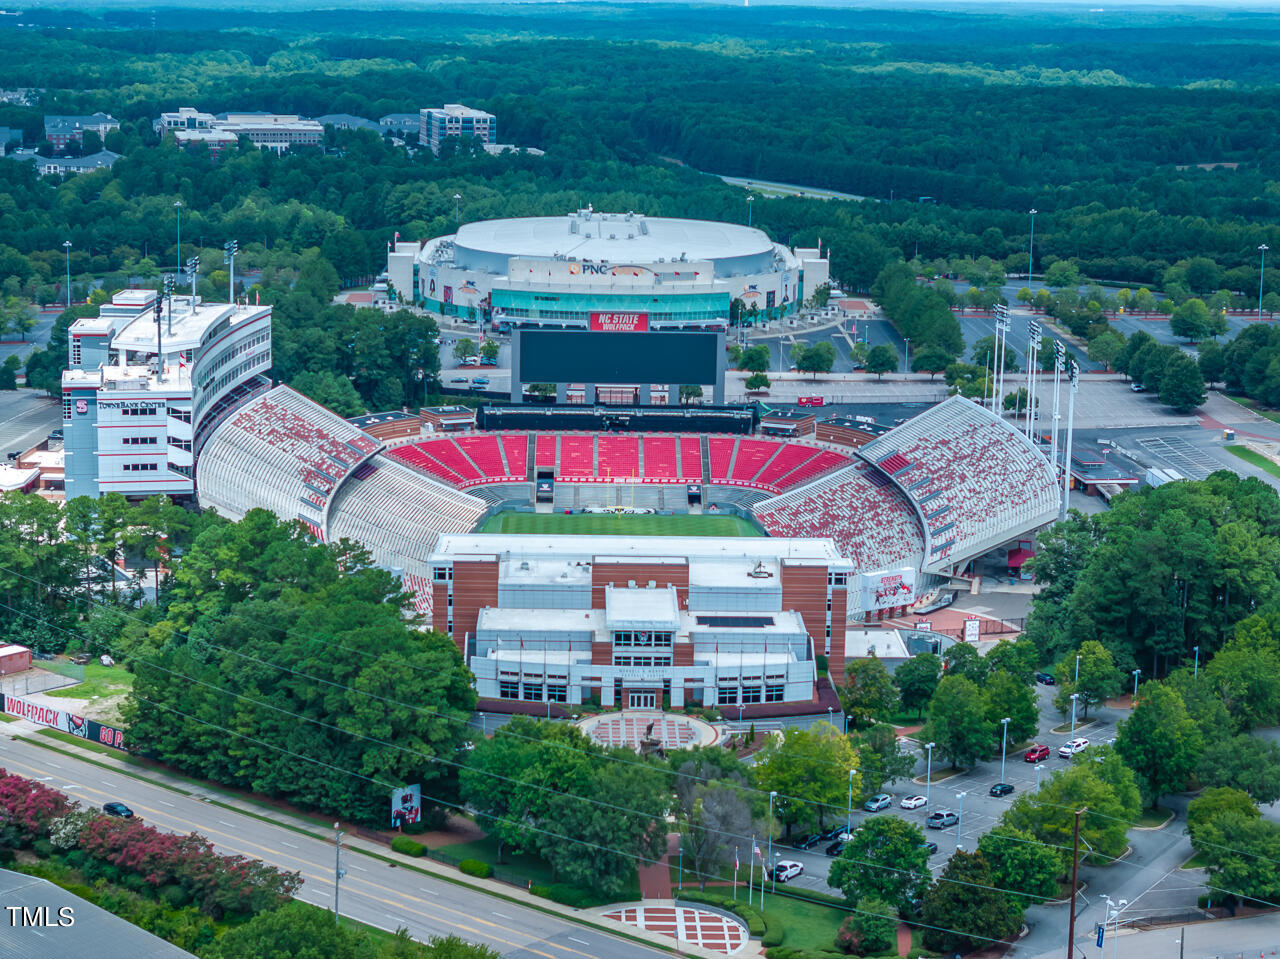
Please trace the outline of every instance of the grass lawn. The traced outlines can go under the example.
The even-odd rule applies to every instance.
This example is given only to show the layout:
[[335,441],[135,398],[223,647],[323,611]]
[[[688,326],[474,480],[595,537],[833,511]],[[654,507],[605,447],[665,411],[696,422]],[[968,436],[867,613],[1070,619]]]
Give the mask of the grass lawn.
[[1229,445],[1225,447],[1228,452],[1276,477],[1280,477],[1280,466],[1256,451],[1241,445]]
[[927,718],[927,712],[917,715],[916,711],[901,711],[895,713],[878,716],[878,720],[898,727],[909,726],[918,726],[923,724]]
[[841,923],[850,914],[846,911],[826,904],[807,901],[780,894],[766,895],[765,912],[779,918],[784,925],[785,933],[783,945],[793,948],[814,950],[832,948]]
[[592,514],[580,513],[567,515],[562,513],[541,514],[505,512],[490,518],[480,530],[485,533],[564,535],[688,536],[750,537],[762,535],[756,528],[740,517],[728,515],[695,515],[681,514],[669,516],[647,515]]
[[469,858],[488,863],[505,876],[512,876],[541,885],[549,885],[555,882],[550,866],[539,857],[529,854],[517,854],[508,849],[504,850],[503,861],[498,862],[498,842],[489,836],[479,840],[442,846],[438,851],[461,859]]
[[1209,858],[1204,852],[1197,852],[1189,859],[1181,865],[1180,869],[1197,869],[1206,867],[1209,863]]
[[84,666],[85,674],[84,681],[76,685],[47,691],[46,696],[84,699],[105,698],[129,691],[135,677],[121,666],[105,667],[97,663],[91,663]]
[[1143,810],[1136,824],[1138,827],[1151,828],[1161,826],[1168,822],[1174,815],[1173,811],[1165,807],[1159,807],[1154,810],[1148,808]]

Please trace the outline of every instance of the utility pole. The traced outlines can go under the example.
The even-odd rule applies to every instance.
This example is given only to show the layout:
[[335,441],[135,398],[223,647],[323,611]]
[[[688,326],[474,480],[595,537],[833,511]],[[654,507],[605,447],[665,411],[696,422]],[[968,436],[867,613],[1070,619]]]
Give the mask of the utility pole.
[[1070,903],[1070,912],[1068,930],[1068,944],[1067,959],[1074,959],[1074,933],[1076,918],[1076,910],[1080,835],[1080,816],[1087,811],[1087,806],[1076,811],[1074,815],[1073,840],[1073,856],[1071,878]]
[[335,861],[334,884],[334,906],[335,924],[339,921],[340,914],[339,909],[339,898],[340,880],[346,875],[341,866],[342,839],[344,835],[339,823],[335,821],[334,825],[335,835]]

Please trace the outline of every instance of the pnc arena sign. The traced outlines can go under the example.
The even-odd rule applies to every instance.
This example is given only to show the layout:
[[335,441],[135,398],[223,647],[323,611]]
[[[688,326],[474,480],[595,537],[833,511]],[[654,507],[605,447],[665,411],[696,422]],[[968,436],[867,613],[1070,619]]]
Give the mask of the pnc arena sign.
[[649,313],[630,313],[592,312],[590,316],[590,329],[594,331],[619,332],[638,332],[649,331]]

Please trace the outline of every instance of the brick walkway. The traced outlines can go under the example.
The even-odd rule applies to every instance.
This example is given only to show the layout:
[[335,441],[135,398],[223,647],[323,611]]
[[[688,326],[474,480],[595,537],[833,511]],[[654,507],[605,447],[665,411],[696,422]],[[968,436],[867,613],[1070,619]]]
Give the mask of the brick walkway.
[[669,900],[673,898],[670,874],[670,864],[673,853],[678,855],[679,835],[669,833],[666,854],[656,863],[645,863],[638,868],[638,875],[641,897],[646,900]]
[[742,949],[748,940],[748,933],[741,923],[720,914],[686,907],[662,906],[628,906],[604,913],[603,917],[669,936],[683,942],[725,954],[732,954]]
[[649,722],[654,722],[654,736],[659,739],[665,748],[684,748],[695,742],[698,737],[698,732],[691,723],[682,719],[664,715],[655,719],[652,715],[633,716],[624,714],[619,716],[603,717],[590,728],[589,735],[592,740],[605,747],[620,746],[637,747],[641,741]]

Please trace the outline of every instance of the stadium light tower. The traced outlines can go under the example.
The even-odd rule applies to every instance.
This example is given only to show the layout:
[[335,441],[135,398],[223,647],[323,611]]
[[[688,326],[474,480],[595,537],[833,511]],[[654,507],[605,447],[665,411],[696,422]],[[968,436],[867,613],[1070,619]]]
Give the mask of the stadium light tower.
[[1064,522],[1066,517],[1070,484],[1070,467],[1073,432],[1074,404],[1076,394],[1078,390],[1079,372],[1078,364],[1073,358],[1070,362],[1069,375],[1068,415],[1067,421],[1065,453],[1063,463],[1063,489],[1059,520]]
[[181,269],[182,260],[181,253],[181,213],[182,201],[179,199],[175,201],[174,206],[176,213],[177,256],[179,267]]
[[1259,305],[1258,318],[1261,322],[1263,309],[1262,304],[1265,273],[1265,254],[1269,247],[1264,243],[1258,247],[1261,256],[1260,269],[1259,296]]
[[752,227],[752,211],[754,199],[754,196],[749,194],[746,199],[748,210],[748,221],[747,226]]
[[1032,317],[1028,324],[1028,332],[1029,342],[1027,354],[1027,409],[1026,432],[1028,439],[1035,443],[1035,389],[1036,385],[1035,374],[1038,363],[1039,344],[1042,331],[1040,322]]
[[238,242],[235,240],[229,240],[224,246],[224,262],[229,265],[229,303],[235,304],[234,287],[234,264],[235,258],[238,252]]
[[1058,469],[1058,426],[1060,418],[1060,400],[1061,374],[1065,371],[1067,355],[1065,345],[1059,340],[1054,340],[1054,359],[1052,429],[1050,461],[1054,469]]
[[994,346],[995,393],[993,397],[993,410],[997,416],[1003,417],[1002,409],[1004,382],[1005,351],[1007,344],[1007,334],[1010,327],[1009,310],[1007,304],[997,304],[995,308],[996,314],[996,321],[995,326],[996,336]]
[[461,196],[459,193],[455,193],[453,198],[455,199],[455,226],[460,225],[460,202]]

